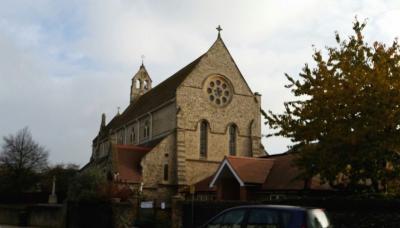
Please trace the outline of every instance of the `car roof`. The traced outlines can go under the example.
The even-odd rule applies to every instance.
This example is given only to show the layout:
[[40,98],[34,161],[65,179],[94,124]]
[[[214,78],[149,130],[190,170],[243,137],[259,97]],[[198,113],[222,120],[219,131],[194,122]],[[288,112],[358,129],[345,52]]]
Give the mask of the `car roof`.
[[312,209],[317,209],[319,208],[307,207],[296,206],[286,205],[243,205],[245,206],[240,206],[234,207],[227,209],[227,210],[243,208],[247,209],[252,208],[265,208],[270,209],[285,210],[300,211],[304,211]]
[[292,206],[290,205],[275,205],[260,204],[256,205],[247,205],[232,207],[224,210],[219,213],[209,220],[206,224],[202,226],[203,228],[206,227],[205,225],[210,223],[211,221],[225,213],[232,210],[241,209],[255,209],[260,208],[277,210],[294,212],[299,213],[303,213],[307,211],[308,210],[317,209],[319,208],[311,207]]

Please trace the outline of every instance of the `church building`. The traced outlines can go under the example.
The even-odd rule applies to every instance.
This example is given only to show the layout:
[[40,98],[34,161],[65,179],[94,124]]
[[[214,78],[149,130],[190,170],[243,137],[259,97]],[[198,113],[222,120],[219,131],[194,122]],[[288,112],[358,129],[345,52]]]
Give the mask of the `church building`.
[[214,174],[226,156],[251,157],[258,157],[267,155],[261,143],[261,98],[259,94],[252,91],[228,50],[218,30],[218,37],[208,51],[159,84],[154,87],[149,73],[143,63],[131,80],[130,103],[123,112],[116,115],[107,124],[105,114],[102,115],[99,133],[93,140],[93,148],[90,162],[82,169],[99,168],[115,183],[128,186],[141,192],[146,199],[167,199],[177,194],[183,189],[200,181]]

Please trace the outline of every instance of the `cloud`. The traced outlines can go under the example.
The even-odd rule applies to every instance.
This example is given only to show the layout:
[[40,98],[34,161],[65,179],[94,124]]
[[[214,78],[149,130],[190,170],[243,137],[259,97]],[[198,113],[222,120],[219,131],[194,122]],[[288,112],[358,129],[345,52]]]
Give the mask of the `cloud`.
[[[88,161],[91,151],[91,141],[98,131],[101,113],[105,112],[109,120],[116,112],[118,106],[124,107],[128,104],[130,80],[140,64],[140,55],[145,54],[145,63],[156,85],[206,51],[216,38],[215,28],[219,23],[223,28],[222,35],[236,62],[253,90],[262,93],[263,109],[281,113],[284,101],[292,99],[290,92],[282,86],[286,83],[284,72],[296,77],[305,62],[311,62],[312,44],[320,49],[334,44],[334,30],[346,37],[351,34],[351,24],[356,14],[360,19],[369,18],[365,33],[368,40],[381,40],[388,43],[400,34],[400,28],[392,23],[399,21],[400,6],[398,1],[379,1],[375,0],[357,1],[319,1],[315,0],[297,1],[159,1],[125,1],[62,1],[10,1],[3,3],[0,12],[0,136],[12,133],[25,126],[29,126],[35,139],[50,149],[51,162],[75,162],[82,165]],[[269,152],[276,153],[283,152],[290,143],[287,139],[274,138],[263,141]],[[270,131],[263,126],[263,133]]]

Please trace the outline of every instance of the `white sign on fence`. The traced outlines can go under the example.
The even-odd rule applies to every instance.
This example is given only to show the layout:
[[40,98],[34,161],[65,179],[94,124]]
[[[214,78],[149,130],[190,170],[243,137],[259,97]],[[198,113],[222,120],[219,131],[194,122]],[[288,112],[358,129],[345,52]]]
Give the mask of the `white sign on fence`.
[[145,202],[141,202],[140,207],[143,208],[153,208],[153,201],[143,201]]

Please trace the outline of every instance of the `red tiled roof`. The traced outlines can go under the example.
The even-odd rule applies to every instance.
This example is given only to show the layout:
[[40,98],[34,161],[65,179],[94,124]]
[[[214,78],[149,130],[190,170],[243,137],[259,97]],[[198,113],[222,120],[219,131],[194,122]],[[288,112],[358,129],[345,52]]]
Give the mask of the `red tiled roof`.
[[[210,188],[209,185],[211,182],[214,176],[215,175],[211,175],[201,180],[194,184],[195,190],[197,192],[214,192],[216,191],[216,187]],[[180,192],[184,192],[188,193],[190,191],[190,187],[188,186],[187,186]]]
[[281,156],[271,156],[274,161],[274,165],[270,172],[270,174],[266,181],[261,188],[268,190],[275,190],[282,189],[286,190],[291,189],[291,190],[300,189],[304,189],[304,185],[305,183],[303,179],[299,179],[297,178],[301,171],[293,164],[294,155],[290,154],[286,154]]
[[236,173],[239,177],[244,183],[248,183],[263,184],[268,176],[273,165],[273,159],[263,159],[247,157],[228,156],[226,158]]
[[140,183],[142,180],[141,169],[140,164],[141,160],[151,149],[151,148],[135,146],[131,145],[122,145],[118,144],[114,146],[114,170],[119,174],[117,179],[124,182],[133,183]]
[[[221,163],[222,166],[225,160],[227,161],[241,181],[245,184],[260,184],[261,190],[300,190],[304,189],[305,185],[304,179],[298,177],[301,173],[300,169],[293,163],[296,154],[292,153],[285,153],[282,154],[267,156],[257,158],[230,156],[226,157]],[[328,184],[322,185],[318,177],[313,177],[309,188],[316,190],[331,190]],[[218,172],[212,176],[201,181],[202,182],[208,181],[210,184],[214,178],[218,173]],[[203,183],[198,182],[196,185],[203,186]],[[221,166],[217,169],[220,170]]]
[[212,176],[207,177],[200,181],[195,184],[195,191],[198,192],[207,192],[211,191],[211,192],[216,190],[215,187],[211,188],[209,188],[209,185],[212,180],[212,179],[214,175],[210,175]]
[[[293,163],[296,155],[295,153],[283,153],[285,154],[272,155],[266,158],[274,159],[274,164],[266,181],[263,185],[261,189],[268,190],[299,190],[304,189],[305,185],[305,180],[299,177],[301,172],[299,168]],[[318,190],[327,190],[332,189],[327,185],[321,185],[318,177],[313,177],[311,183],[311,189]]]

